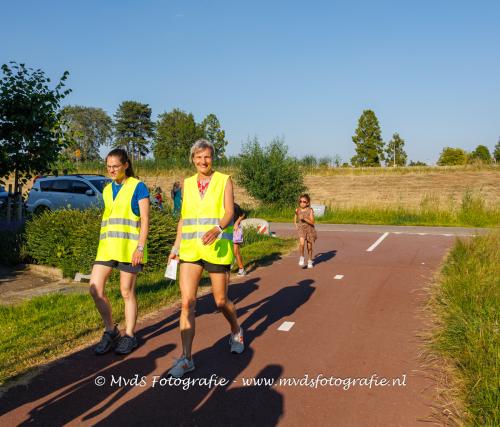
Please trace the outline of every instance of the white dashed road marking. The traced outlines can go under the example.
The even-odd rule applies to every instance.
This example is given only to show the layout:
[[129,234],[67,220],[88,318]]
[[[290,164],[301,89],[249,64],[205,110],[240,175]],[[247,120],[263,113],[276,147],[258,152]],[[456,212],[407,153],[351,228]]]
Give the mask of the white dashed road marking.
[[278,328],[279,331],[283,331],[288,332],[294,326],[295,322],[286,321],[282,323]]
[[376,242],[369,247],[366,251],[369,252],[373,251],[389,234],[389,232],[385,232],[382,236],[379,237]]
[[343,278],[345,276],[341,275],[336,275],[335,274],[334,279],[339,280]]

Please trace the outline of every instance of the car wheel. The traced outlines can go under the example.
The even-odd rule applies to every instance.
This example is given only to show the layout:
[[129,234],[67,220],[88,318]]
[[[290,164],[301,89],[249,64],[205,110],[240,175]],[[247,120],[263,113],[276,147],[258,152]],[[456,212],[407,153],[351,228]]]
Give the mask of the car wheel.
[[47,206],[41,205],[34,210],[34,214],[37,215],[39,215],[45,212],[50,211],[50,210]]

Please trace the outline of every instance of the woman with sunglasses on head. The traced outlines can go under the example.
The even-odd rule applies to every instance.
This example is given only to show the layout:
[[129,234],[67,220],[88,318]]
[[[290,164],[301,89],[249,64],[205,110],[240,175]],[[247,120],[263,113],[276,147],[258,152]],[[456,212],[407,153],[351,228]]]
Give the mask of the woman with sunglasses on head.
[[[105,331],[100,341],[94,350],[97,355],[102,355],[114,349],[116,354],[128,354],[137,347],[137,340],[134,334],[137,316],[137,303],[135,293],[137,273],[143,270],[143,266],[147,261],[147,251],[146,244],[149,228],[149,213],[150,205],[148,189],[144,183],[135,178],[131,162],[125,150],[121,149],[113,149],[106,157],[106,166],[109,176],[113,181],[103,189],[104,211],[101,225],[99,245],[95,262],[92,270],[90,282],[90,293],[101,316],[105,326]],[[117,326],[113,323],[111,306],[105,292],[105,285],[114,267],[120,271],[120,289],[125,305],[125,334],[121,336]]]
[[233,221],[234,203],[232,182],[229,176],[213,170],[212,165],[214,154],[214,147],[208,140],[200,139],[195,142],[191,149],[190,160],[195,165],[197,173],[184,181],[181,214],[178,226],[176,239],[168,260],[180,260],[180,273],[179,281],[181,293],[181,311],[179,323],[182,343],[182,353],[168,373],[172,376],[178,378],[195,369],[192,353],[192,345],[195,334],[195,309],[197,291],[203,270],[209,273],[214,299],[217,307],[227,320],[230,327],[229,346],[231,353],[242,353],[244,349],[243,332],[238,323],[234,304],[227,297],[227,276],[234,258],[233,251]]
[[299,198],[299,207],[295,209],[294,224],[298,232],[300,251],[299,266],[303,267],[305,265],[304,258],[304,253],[305,245],[307,244],[308,259],[307,266],[309,269],[313,268],[313,243],[317,240],[317,235],[314,223],[314,212],[310,205],[310,198],[308,194],[302,194]]

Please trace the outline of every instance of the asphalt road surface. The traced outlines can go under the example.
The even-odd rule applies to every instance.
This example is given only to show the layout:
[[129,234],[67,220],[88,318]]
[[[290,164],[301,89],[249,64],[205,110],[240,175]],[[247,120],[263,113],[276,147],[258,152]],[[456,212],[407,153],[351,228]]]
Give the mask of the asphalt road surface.
[[[90,347],[51,364],[26,384],[12,387],[0,397],[0,425],[71,425],[254,426],[408,426],[427,424],[436,406],[435,383],[419,357],[422,347],[419,335],[426,327],[421,311],[426,299],[425,290],[458,235],[472,235],[476,230],[463,229],[351,227],[319,225],[314,269],[299,268],[297,251],[265,267],[251,272],[247,277],[234,279],[229,289],[230,298],[236,303],[239,319],[245,331],[246,349],[242,355],[230,354],[228,343],[229,328],[221,313],[217,313],[211,294],[200,296],[197,306],[196,338],[193,347],[196,370],[186,375],[184,383],[168,381],[167,372],[174,358],[179,355],[178,306],[164,309],[140,323],[138,328],[139,348],[125,358],[111,354],[95,357]],[[288,224],[273,224],[271,229],[279,234],[294,233]]]

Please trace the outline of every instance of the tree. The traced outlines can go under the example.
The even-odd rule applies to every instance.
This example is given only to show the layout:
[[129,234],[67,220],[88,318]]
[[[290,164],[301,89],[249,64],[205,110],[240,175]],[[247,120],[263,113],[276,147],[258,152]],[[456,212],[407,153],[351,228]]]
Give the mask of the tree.
[[287,205],[294,204],[299,195],[305,191],[303,177],[298,162],[288,155],[288,148],[281,139],[274,139],[267,147],[261,147],[256,137],[255,138],[244,145],[240,159],[238,178],[239,183],[247,190],[249,194],[262,202],[278,205]]
[[364,110],[358,121],[358,126],[352,139],[356,147],[356,155],[351,159],[351,163],[355,166],[380,166],[383,159],[384,161],[384,143],[381,136],[381,132],[378,120],[375,114],[372,110]]
[[123,101],[115,114],[115,139],[114,146],[126,149],[132,160],[136,160],[150,152],[148,147],[150,140],[154,135],[155,126],[151,118],[152,111],[148,104],[144,104],[134,101]]
[[69,74],[66,70],[53,90],[49,86],[50,80],[41,69],[26,68],[25,64],[10,62],[10,66],[5,64],[1,67],[4,76],[0,82],[0,155],[0,179],[7,178],[11,173],[15,173],[15,189],[20,183],[24,184],[35,174],[48,172],[51,164],[57,159],[59,153],[66,144],[60,123],[60,103],[72,90],[63,89]]
[[410,161],[409,166],[413,167],[414,166],[426,166],[428,165],[424,162],[420,161]]
[[470,161],[479,161],[483,163],[487,163],[488,164],[492,162],[492,157],[487,147],[483,145],[478,145],[474,151],[470,153],[469,160]]
[[437,164],[441,166],[462,165],[466,164],[467,160],[467,153],[463,149],[457,148],[445,147],[442,151],[438,160]]
[[101,146],[110,144],[112,135],[112,121],[108,114],[100,108],[80,106],[66,106],[61,110],[62,122],[65,129],[65,133],[70,142],[70,158],[74,158],[75,151],[79,149],[81,160],[96,160],[100,158],[99,149]]
[[500,163],[500,137],[495,147],[493,155],[494,158],[496,163]]
[[175,109],[170,112],[161,114],[157,126],[157,135],[155,144],[153,150],[156,159],[169,159],[182,164],[188,161],[191,147],[196,140],[204,136],[204,130],[196,123],[192,114],[188,114],[179,109]]
[[225,131],[221,129],[221,126],[219,121],[215,114],[210,114],[202,121],[201,126],[204,134],[204,138],[211,142],[214,146],[215,154],[215,159],[220,159],[224,157],[225,153],[225,148],[229,142],[225,138]]
[[405,166],[407,161],[407,155],[404,149],[405,141],[400,137],[398,133],[394,133],[392,139],[389,141],[385,150],[386,154],[386,166]]

